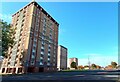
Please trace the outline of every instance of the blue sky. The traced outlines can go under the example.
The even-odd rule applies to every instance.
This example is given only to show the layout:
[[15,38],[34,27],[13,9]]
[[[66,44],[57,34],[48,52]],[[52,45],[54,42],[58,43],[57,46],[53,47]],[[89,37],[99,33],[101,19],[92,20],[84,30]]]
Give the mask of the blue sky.
[[[75,57],[77,57],[79,60],[79,65],[83,65],[87,64],[88,60],[87,62],[88,55],[90,58],[91,63],[95,63],[104,66],[111,63],[111,61],[118,61],[118,4],[114,2],[111,3],[107,2],[83,2],[71,2],[73,3],[67,2],[56,2],[42,3],[38,3],[60,24],[59,29],[59,44],[64,46],[68,48],[68,58]],[[18,10],[27,4],[29,3],[25,2],[20,2],[22,3],[14,2],[15,3],[10,2],[8,3],[6,2],[2,3],[2,11],[0,12],[0,16],[6,21],[10,23],[11,19],[11,15],[13,14]]]

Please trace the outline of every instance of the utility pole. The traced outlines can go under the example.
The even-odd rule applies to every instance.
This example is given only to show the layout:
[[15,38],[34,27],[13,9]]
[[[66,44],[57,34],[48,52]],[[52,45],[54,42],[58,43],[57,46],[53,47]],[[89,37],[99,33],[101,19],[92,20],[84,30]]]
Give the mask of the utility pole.
[[88,61],[89,71],[90,69],[90,59],[88,54]]

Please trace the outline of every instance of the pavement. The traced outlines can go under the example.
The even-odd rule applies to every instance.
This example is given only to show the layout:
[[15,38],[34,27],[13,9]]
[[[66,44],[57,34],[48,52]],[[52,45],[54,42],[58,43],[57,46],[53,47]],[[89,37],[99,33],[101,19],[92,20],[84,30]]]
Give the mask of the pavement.
[[44,81],[44,82],[49,80],[57,82],[55,81],[62,81],[60,82],[66,81],[64,82],[69,81],[71,81],[69,80],[76,82],[74,81],[85,82],[89,81],[94,82],[92,81],[97,82],[99,81],[104,82],[120,82],[119,80],[120,78],[120,71],[108,71],[102,70],[104,71],[96,70],[92,70],[90,71],[76,71],[68,72],[70,71],[66,72],[67,71],[63,72],[59,72],[45,73],[41,72],[43,73],[31,73],[19,75],[10,75],[2,76],[2,82],[14,82],[18,81],[16,82],[21,81],[19,82],[24,81],[31,81],[33,82],[38,81],[42,82],[40,81]]

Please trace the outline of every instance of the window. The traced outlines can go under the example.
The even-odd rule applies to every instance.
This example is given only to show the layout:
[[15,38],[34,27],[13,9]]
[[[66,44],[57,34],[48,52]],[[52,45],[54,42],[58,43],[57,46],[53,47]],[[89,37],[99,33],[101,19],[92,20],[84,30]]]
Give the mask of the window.
[[48,53],[48,56],[50,56],[50,53]]
[[44,52],[44,49],[41,49],[42,52]]
[[36,42],[34,42],[33,45],[33,47],[36,47]]
[[43,34],[44,36],[46,31],[44,29]]
[[46,24],[43,25],[43,30],[47,31],[46,30]]
[[41,52],[42,56],[44,53],[45,52]]
[[42,49],[44,49],[43,45],[41,48]]
[[26,31],[25,34],[23,35],[26,35]]
[[35,48],[34,49],[33,47],[32,52],[35,52]]
[[41,61],[43,58],[44,57],[40,57]]
[[17,48],[20,49],[20,46]]
[[39,26],[40,19],[38,17],[36,20],[36,26]]
[[40,15],[40,10],[39,13]]
[[52,30],[50,30],[50,34],[52,35]]
[[52,47],[48,47],[49,51],[51,48]]
[[16,16],[19,17],[19,16],[20,15]]
[[54,51],[56,48],[57,47],[54,47]]
[[50,61],[50,58],[48,58],[48,61]]
[[49,38],[52,39],[52,36],[51,33]]
[[45,43],[46,42],[42,41],[42,44],[45,45]]
[[35,52],[32,52],[33,57],[35,54]]
[[49,43],[52,43],[52,40],[50,38]]
[[20,26],[23,27],[25,25],[23,24]]
[[22,48],[21,52],[25,51],[23,50]]
[[[35,26],[37,27],[34,29],[38,32],[39,24]],[[36,35],[37,35],[37,34],[36,33]]]
[[31,65],[34,65],[34,61],[31,61]]
[[32,57],[32,59],[36,57],[33,55],[32,55],[31,59]]
[[48,58],[50,58],[50,55],[48,55]]
[[49,44],[48,47],[51,48],[51,44]]
[[48,54],[50,54],[50,51],[48,51]]
[[43,65],[42,61],[41,63],[40,61],[40,65]]
[[44,47],[44,44],[41,45]]
[[49,54],[50,53],[50,49],[48,49]]
[[18,18],[17,21],[19,20]]
[[24,46],[24,42],[22,45]]
[[23,13],[26,13],[25,9]]
[[34,36],[37,36],[37,33],[35,31]]
[[44,22],[46,22],[46,17],[44,15]]
[[43,41],[45,38],[43,35],[42,37]]
[[25,13],[23,16],[24,19],[25,15]]
[[19,25],[18,24],[17,22],[15,26]]
[[55,63],[53,63],[53,66],[55,66]]
[[23,40],[25,41],[25,37]]
[[34,36],[34,40],[36,43],[37,40]]
[[35,58],[32,58],[31,61],[35,61]]
[[35,54],[36,50],[36,47],[33,47],[32,49],[32,53],[33,51]]
[[49,69],[50,68],[46,69],[49,70]]
[[37,15],[39,15],[39,9],[37,9]]
[[26,21],[24,20],[23,18],[22,22]]
[[50,23],[50,26],[52,26],[52,23]]
[[23,31],[21,28],[21,36],[23,32]]
[[48,67],[50,64],[51,63],[47,63]]
[[51,47],[50,43],[48,46],[49,47]]

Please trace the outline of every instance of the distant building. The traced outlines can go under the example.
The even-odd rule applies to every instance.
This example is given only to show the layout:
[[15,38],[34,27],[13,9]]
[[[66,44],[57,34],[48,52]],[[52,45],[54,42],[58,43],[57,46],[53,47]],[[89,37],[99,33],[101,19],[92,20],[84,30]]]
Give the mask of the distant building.
[[67,69],[67,48],[63,47],[65,46],[60,45],[59,47],[58,45],[58,49],[57,62],[57,66],[58,70],[63,69],[61,70]]
[[76,57],[72,58],[69,58],[68,62],[69,61],[68,65],[69,63],[68,67],[70,67],[72,62],[76,62],[76,66],[78,66],[78,58],[74,58]]

